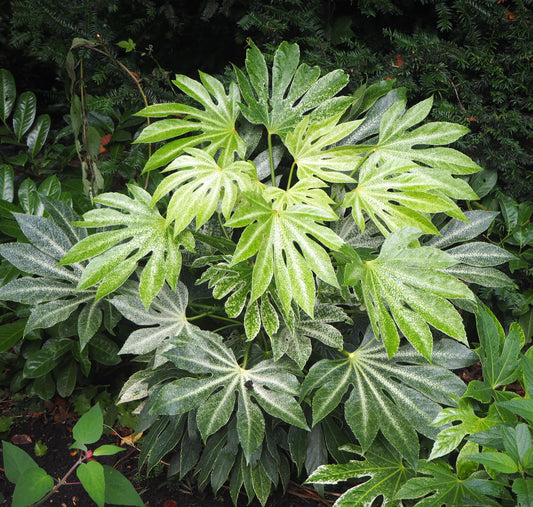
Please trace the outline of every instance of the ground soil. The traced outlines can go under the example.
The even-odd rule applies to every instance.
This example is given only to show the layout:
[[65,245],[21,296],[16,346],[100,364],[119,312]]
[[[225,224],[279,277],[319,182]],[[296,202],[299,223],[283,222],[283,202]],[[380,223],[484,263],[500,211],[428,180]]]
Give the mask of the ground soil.
[[[16,418],[9,431],[3,438],[25,450],[32,458],[54,478],[63,477],[77,459],[69,447],[72,443],[72,428],[78,417],[68,409],[68,405],[57,400],[47,403],[43,411],[27,411]],[[233,506],[226,488],[222,488],[215,498],[211,491],[199,492],[188,487],[187,483],[168,483],[164,468],[158,476],[148,479],[137,469],[139,450],[124,443],[123,439],[127,430],[118,426],[108,433],[98,442],[126,446],[128,450],[117,455],[99,458],[99,462],[113,466],[132,481],[147,507],[216,507]],[[331,506],[335,500],[323,500],[312,488],[302,486],[291,482],[287,492],[277,492],[267,503],[267,507],[318,507]],[[95,504],[79,484],[64,485],[50,499],[45,505],[64,507],[91,507]],[[14,486],[6,480],[3,468],[0,468],[0,491],[4,497],[4,502],[0,504],[10,506]],[[44,456],[36,456],[34,450],[39,440],[49,448]],[[238,507],[248,505],[247,498],[244,494],[238,502]],[[259,502],[253,501],[250,507],[260,507]],[[6,400],[0,406],[4,406],[3,414],[5,414]],[[77,481],[75,474],[70,480]]]

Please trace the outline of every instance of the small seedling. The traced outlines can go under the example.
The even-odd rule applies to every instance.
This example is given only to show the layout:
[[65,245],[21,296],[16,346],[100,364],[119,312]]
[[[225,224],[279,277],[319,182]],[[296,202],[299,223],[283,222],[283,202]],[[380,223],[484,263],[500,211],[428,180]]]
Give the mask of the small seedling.
[[103,430],[103,416],[100,406],[96,404],[78,420],[73,429],[73,436],[75,441],[70,447],[81,451],[77,460],[63,478],[55,481],[44,469],[40,468],[26,452],[10,443],[2,441],[3,448],[5,473],[8,480],[15,484],[12,507],[25,507],[32,506],[36,507],[44,503],[61,487],[69,484],[67,481],[74,471],[82,485],[89,495],[99,507],[103,507],[106,503],[113,504],[144,507],[144,503],[128,479],[112,467],[98,463],[95,459],[100,456],[112,455],[125,450],[115,445],[102,445],[93,450],[88,450],[87,445],[95,443],[101,438]]

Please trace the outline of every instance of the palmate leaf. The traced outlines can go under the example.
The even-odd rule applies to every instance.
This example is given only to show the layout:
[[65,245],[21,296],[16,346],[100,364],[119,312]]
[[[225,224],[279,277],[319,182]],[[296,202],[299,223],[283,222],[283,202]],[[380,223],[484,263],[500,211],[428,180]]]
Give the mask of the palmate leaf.
[[329,323],[350,320],[342,309],[330,304],[316,304],[313,318],[299,311],[297,307],[293,309],[295,314],[294,321],[291,325],[292,329],[285,323],[280,327],[279,331],[270,336],[272,344],[273,357],[276,361],[285,354],[295,361],[302,370],[312,352],[312,344],[311,339],[315,339],[335,349],[343,349],[343,338],[341,332]]
[[441,362],[447,365],[449,352],[462,359],[464,365],[473,363],[472,354],[466,347],[450,340],[444,340],[432,358],[434,364],[420,363],[423,359],[415,350],[408,346],[401,347],[394,358],[389,359],[383,345],[375,339],[370,330],[359,348],[350,353],[345,352],[345,358],[333,360],[323,359],[312,366],[302,385],[302,397],[315,390],[311,400],[314,425],[325,417],[340,404],[344,403],[344,417],[365,452],[372,445],[379,431],[410,464],[417,462],[419,449],[417,432],[432,438],[436,438],[437,432],[432,422],[441,409],[441,404],[449,405],[454,403],[450,395],[462,395],[466,389],[464,383],[446,367],[436,366]]
[[410,164],[403,160],[393,159],[377,162],[375,158],[373,163],[368,162],[363,165],[359,172],[357,188],[347,193],[343,201],[343,207],[352,208],[352,214],[358,226],[364,231],[365,227],[364,211],[386,237],[390,231],[403,227],[414,226],[429,234],[438,234],[438,230],[434,226],[427,214],[441,212],[462,220],[466,220],[465,216],[452,199],[477,199],[476,195],[466,182],[453,176],[448,172],[433,168]]
[[59,263],[62,266],[92,258],[78,281],[78,290],[83,290],[97,284],[96,298],[97,300],[114,291],[126,281],[144,257],[150,255],[140,277],[139,292],[144,305],[148,308],[152,300],[167,281],[171,287],[176,287],[181,267],[181,257],[180,244],[191,250],[195,247],[191,231],[184,231],[176,237],[169,226],[156,207],[151,207],[151,194],[134,185],[127,185],[133,198],[117,193],[105,193],[98,196],[94,201],[108,207],[91,210],[83,215],[84,221],[74,223],[79,226],[92,228],[97,227],[124,226],[117,229],[97,233],[85,238],[72,247]]
[[166,219],[168,223],[174,222],[174,234],[181,232],[195,217],[197,229],[205,223],[215,213],[220,200],[220,208],[224,217],[228,219],[242,191],[252,190],[253,180],[257,180],[255,169],[251,162],[229,160],[225,165],[221,160],[221,156],[217,162],[209,153],[198,149],[190,148],[187,153],[178,157],[167,167],[166,171],[179,170],[163,179],[155,191],[152,202],[156,202],[165,195],[173,190],[173,195],[167,207]]
[[394,103],[382,116],[379,131],[379,138],[368,144],[365,149],[374,152],[368,157],[367,164],[376,164],[376,159],[395,161],[403,160],[407,165],[417,161],[427,166],[446,171],[452,174],[472,174],[482,169],[467,156],[460,152],[451,148],[433,147],[450,144],[470,131],[467,128],[457,124],[442,122],[427,123],[413,130],[407,130],[423,121],[430,112],[433,102],[433,98],[428,98],[405,111],[406,101],[402,100]]
[[445,427],[439,433],[434,443],[429,459],[435,459],[450,453],[456,449],[467,435],[476,433],[487,430],[493,426],[502,422],[501,418],[497,413],[495,404],[490,406],[488,413],[485,417],[480,417],[475,413],[471,401],[465,398],[458,399],[458,406],[444,409],[438,415],[432,423],[436,426],[444,426],[452,423],[456,423],[452,426]]
[[283,41],[274,54],[271,76],[263,55],[254,43],[250,41],[250,47],[247,52],[246,63],[247,75],[238,68],[234,67],[241,93],[246,104],[241,104],[242,113],[249,122],[256,125],[264,125],[270,134],[277,134],[283,138],[301,119],[305,113],[313,111],[313,119],[327,118],[343,112],[353,101],[352,97],[334,97],[338,92],[345,87],[349,79],[347,75],[339,69],[319,78],[320,70],[317,66],[310,67],[304,63],[299,65],[300,50],[297,44],[290,44]]
[[124,317],[133,322],[140,327],[129,335],[119,353],[124,354],[134,354],[139,355],[151,352],[161,347],[164,342],[195,327],[188,322],[185,314],[188,300],[188,292],[183,282],[178,282],[175,292],[165,283],[147,310],[139,296],[138,285],[134,282],[128,282],[121,290],[122,294],[113,298],[110,302]]
[[330,229],[320,224],[326,220],[331,220],[330,214],[319,208],[307,205],[293,205],[284,210],[277,210],[259,194],[246,193],[245,197],[248,203],[240,206],[225,225],[232,227],[247,227],[242,234],[232,259],[232,266],[256,255],[253,271],[251,299],[255,300],[267,290],[273,277],[283,309],[288,313],[292,299],[312,317],[315,299],[315,283],[313,273],[332,286],[339,286],[328,253],[318,242],[331,249],[339,249],[343,241]]
[[293,130],[287,133],[285,140],[285,144],[292,156],[297,166],[297,175],[299,179],[315,177],[327,182],[346,183],[352,183],[356,181],[348,173],[355,170],[357,159],[355,155],[361,152],[357,147],[348,145],[336,147],[332,146],[352,132],[362,122],[358,121],[346,122],[338,124],[341,114],[321,121],[310,122],[311,116],[304,117]]
[[473,283],[488,287],[511,287],[515,285],[512,279],[502,272],[493,267],[514,259],[515,257],[507,251],[493,244],[478,241],[466,242],[478,237],[486,230],[497,216],[496,212],[477,210],[471,210],[464,213],[467,223],[453,218],[441,228],[438,236],[434,236],[424,243],[425,246],[431,246],[442,249],[455,258],[458,263],[446,269],[446,272],[468,283]]
[[423,474],[424,476],[409,479],[401,488],[396,495],[397,500],[424,498],[415,504],[419,506],[426,507],[430,506],[434,507],[464,505],[498,506],[502,504],[491,497],[500,497],[504,492],[504,485],[490,479],[488,475],[482,472],[476,472],[466,479],[462,481],[448,464],[443,461],[432,462],[420,460],[418,464],[417,474]]
[[222,159],[233,160],[235,153],[244,159],[246,145],[235,130],[235,124],[239,114],[239,92],[236,84],[232,83],[227,94],[222,83],[210,75],[200,72],[201,83],[183,75],[177,75],[173,82],[186,94],[201,104],[203,109],[188,105],[173,103],[158,104],[146,107],[137,114],[141,116],[156,118],[171,116],[178,116],[173,118],[157,121],[145,128],[135,142],[152,143],[180,137],[167,143],[153,154],[147,162],[144,170],[149,171],[167,164],[189,148],[206,144],[205,151],[212,155],[222,148]]
[[293,205],[300,204],[310,205],[316,207],[330,215],[330,220],[337,220],[338,218],[331,206],[335,203],[322,188],[328,186],[323,182],[316,178],[311,177],[302,179],[286,190],[278,187],[270,186],[263,187],[263,195],[268,199],[272,200],[272,208],[276,210],[282,210]]
[[402,506],[401,502],[395,498],[396,494],[405,482],[415,475],[405,464],[393,447],[386,443],[376,442],[363,454],[360,448],[353,446],[344,446],[342,450],[355,452],[365,458],[361,460],[352,460],[344,464],[323,465],[316,469],[306,481],[306,483],[319,484],[336,484],[343,481],[361,478],[369,479],[350,489],[340,496],[335,503],[334,507],[348,507],[371,506],[375,500],[381,497],[383,507]]
[[467,340],[461,316],[447,298],[469,299],[473,300],[474,296],[465,284],[441,270],[458,263],[453,257],[435,248],[427,247],[410,248],[409,244],[422,235],[420,230],[408,227],[394,231],[383,243],[380,253],[376,259],[363,262],[359,259],[346,267],[345,276],[345,285],[356,285],[360,280],[364,303],[369,315],[375,334],[380,335],[390,357],[396,352],[400,341],[400,331],[422,355],[429,359],[432,350],[433,338],[429,325],[466,344]]
[[253,266],[250,262],[244,261],[232,266],[230,256],[214,256],[210,258],[198,258],[192,267],[209,266],[198,280],[196,284],[208,283],[208,287],[213,289],[213,298],[220,299],[228,296],[225,302],[225,311],[230,318],[237,318],[245,309],[244,318],[244,328],[248,340],[252,340],[259,332],[262,326],[270,337],[279,329],[279,319],[278,314],[271,301],[270,291],[265,291],[257,300],[251,300],[250,296],[252,289]]
[[196,423],[204,440],[228,423],[237,399],[237,432],[240,444],[248,461],[261,444],[264,437],[265,422],[261,409],[271,415],[297,427],[308,429],[302,409],[295,399],[299,392],[299,384],[290,367],[281,361],[265,360],[249,368],[241,368],[232,351],[222,341],[221,337],[213,333],[196,329],[182,336],[174,338],[175,345],[163,354],[173,362],[176,367],[193,375],[198,374],[201,378],[187,377],[166,384],[159,390],[150,410],[154,414],[177,415],[197,408]]
[[109,312],[108,302],[95,302],[95,290],[78,291],[77,286],[83,274],[85,267],[83,263],[75,263],[71,266],[58,266],[58,262],[76,242],[88,236],[85,229],[74,229],[69,222],[79,218],[71,209],[61,202],[43,198],[44,205],[51,218],[15,213],[14,215],[20,228],[30,243],[7,243],[0,245],[0,255],[20,270],[34,276],[23,276],[13,280],[0,288],[0,298],[4,300],[12,300],[32,307],[24,332],[26,334],[35,329],[48,328],[69,318],[80,306],[84,305],[78,317],[78,333],[82,350],[97,331],[103,319],[103,315]]

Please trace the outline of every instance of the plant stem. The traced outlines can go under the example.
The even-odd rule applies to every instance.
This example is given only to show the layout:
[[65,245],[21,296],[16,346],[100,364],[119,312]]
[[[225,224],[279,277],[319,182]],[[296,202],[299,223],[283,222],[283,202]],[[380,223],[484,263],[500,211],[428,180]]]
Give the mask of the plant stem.
[[268,134],[268,146],[269,154],[270,170],[271,174],[272,186],[275,186],[275,173],[273,156],[272,143],[272,135],[269,131]]
[[80,452],[80,456],[74,464],[68,471],[63,478],[59,480],[59,482],[55,485],[53,489],[48,492],[41,500],[32,505],[35,507],[37,507],[45,502],[54,494],[58,491],[60,487],[66,484],[68,478],[76,469],[83,461],[83,456]]

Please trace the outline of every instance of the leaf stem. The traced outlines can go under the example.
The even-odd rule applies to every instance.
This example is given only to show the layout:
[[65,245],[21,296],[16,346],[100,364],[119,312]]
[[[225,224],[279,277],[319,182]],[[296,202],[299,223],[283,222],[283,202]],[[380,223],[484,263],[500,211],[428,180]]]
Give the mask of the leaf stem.
[[296,161],[293,161],[290,171],[287,186],[286,188],[288,191],[291,186],[291,183],[294,170],[294,169],[296,165]]
[[268,134],[268,139],[267,137],[268,143],[269,157],[272,186],[275,186],[275,176],[274,161],[273,157],[272,140],[272,135],[269,131]]
[[248,342],[247,348],[246,348],[243,360],[242,367],[244,369],[246,369],[248,359],[251,348],[252,342]]

